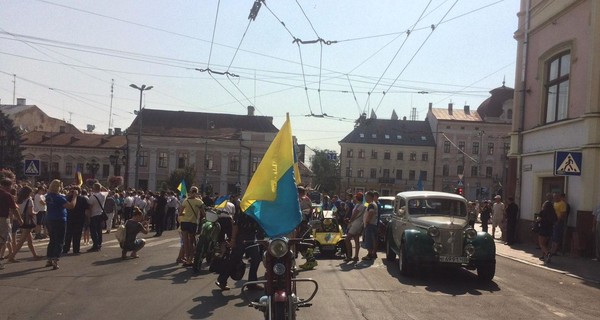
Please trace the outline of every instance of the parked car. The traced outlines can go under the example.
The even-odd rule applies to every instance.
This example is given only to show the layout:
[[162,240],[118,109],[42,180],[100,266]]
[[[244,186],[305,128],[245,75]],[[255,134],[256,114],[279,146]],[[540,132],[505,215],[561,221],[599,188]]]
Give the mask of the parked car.
[[491,236],[484,232],[478,232],[468,225],[468,209],[466,199],[459,195],[448,193],[432,191],[411,191],[397,194],[395,199],[394,210],[386,229],[386,258],[392,262],[398,255],[398,262],[401,274],[405,276],[410,276],[425,267],[446,266],[464,267],[470,270],[477,270],[478,278],[485,281],[491,281],[495,274],[495,243]]
[[385,248],[386,231],[386,227],[394,211],[394,203],[395,197],[391,196],[381,196],[378,200],[380,205],[379,208],[380,212],[379,213],[378,238],[379,240],[379,248]]

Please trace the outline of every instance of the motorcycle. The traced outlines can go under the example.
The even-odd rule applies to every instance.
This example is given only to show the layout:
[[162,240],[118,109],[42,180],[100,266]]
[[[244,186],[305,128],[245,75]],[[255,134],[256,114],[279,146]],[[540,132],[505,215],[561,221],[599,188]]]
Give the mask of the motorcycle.
[[[294,253],[289,249],[296,244],[306,246],[311,246],[311,244],[303,242],[306,239],[298,238],[289,239],[284,237],[277,237],[269,240],[256,240],[254,242],[262,246],[265,250],[263,261],[265,269],[265,280],[251,281],[245,283],[242,287],[242,293],[247,301],[246,288],[253,285],[263,285],[265,289],[265,294],[256,301],[250,303],[249,306],[263,312],[265,320],[271,320],[296,319],[296,311],[301,307],[309,307],[318,290],[318,283],[314,280],[310,278],[296,278],[295,263]],[[312,283],[314,287],[313,293],[306,299],[301,299],[297,296],[296,289],[296,285],[300,282],[307,283]]]
[[218,241],[219,236],[221,232],[221,226],[218,221],[219,217],[218,213],[211,209],[206,210],[206,218],[204,218],[201,224],[200,231],[196,245],[192,268],[195,273],[200,273],[203,260],[206,260],[207,264],[210,265],[220,247]]

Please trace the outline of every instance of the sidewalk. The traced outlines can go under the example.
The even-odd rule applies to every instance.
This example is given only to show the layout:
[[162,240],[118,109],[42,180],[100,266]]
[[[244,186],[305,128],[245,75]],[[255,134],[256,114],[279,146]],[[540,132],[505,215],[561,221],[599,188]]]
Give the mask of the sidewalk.
[[505,245],[502,241],[496,239],[496,255],[504,257],[516,261],[556,272],[580,279],[586,282],[600,284],[600,263],[589,258],[575,257],[569,255],[569,254],[553,256],[551,262],[546,264],[538,259],[541,254],[541,250],[536,248],[534,244],[530,243],[524,244],[516,244],[512,246]]

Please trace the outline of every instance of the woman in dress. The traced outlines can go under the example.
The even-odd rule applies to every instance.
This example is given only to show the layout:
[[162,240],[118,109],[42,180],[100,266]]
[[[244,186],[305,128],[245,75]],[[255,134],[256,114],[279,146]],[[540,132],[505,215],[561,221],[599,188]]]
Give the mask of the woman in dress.
[[[359,191],[355,196],[353,200],[354,204],[354,208],[351,216],[348,222],[348,229],[347,234],[345,239],[346,249],[346,257],[343,261],[347,262],[353,261],[356,262],[358,261],[358,255],[360,248],[359,238],[362,232],[364,226],[363,222],[363,218],[365,207],[363,204],[363,194]],[[355,245],[355,253],[352,259],[352,247],[351,240],[354,239]]]
[[33,245],[32,231],[36,226],[36,217],[33,211],[34,206],[32,197],[33,189],[28,186],[24,186],[19,192],[17,196],[17,201],[19,213],[21,215],[23,222],[19,227],[20,231],[20,236],[12,253],[8,258],[8,262],[17,262],[15,257],[26,241],[34,259],[40,259],[37,254]]
[[66,232],[67,210],[65,209],[72,209],[76,206],[78,191],[73,189],[71,192],[72,196],[70,201],[67,200],[66,196],[60,193],[63,186],[60,180],[55,179],[50,183],[46,197],[47,209],[46,225],[49,235],[49,242],[47,248],[47,262],[46,267],[52,266],[54,270],[59,269],[58,262],[64,245]]

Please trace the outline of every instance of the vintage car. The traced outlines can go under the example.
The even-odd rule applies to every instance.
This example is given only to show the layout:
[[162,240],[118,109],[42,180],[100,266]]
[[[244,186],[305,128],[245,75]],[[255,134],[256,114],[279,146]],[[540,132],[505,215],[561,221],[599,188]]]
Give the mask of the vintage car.
[[391,196],[382,196],[378,198],[379,206],[379,216],[378,233],[377,231],[379,242],[379,248],[383,248],[385,245],[386,227],[388,222],[389,222],[394,211],[394,203],[395,197]]
[[311,221],[310,223],[312,230],[312,238],[314,241],[317,252],[322,255],[326,254],[339,256],[345,253],[345,236],[340,225],[335,218],[332,210],[323,210],[319,219]]
[[495,274],[495,244],[491,236],[484,232],[479,232],[467,225],[468,221],[467,200],[461,196],[449,193],[430,191],[411,191],[397,194],[395,199],[394,210],[386,229],[386,258],[392,262],[398,255],[398,262],[401,274],[405,276],[410,276],[426,267],[443,266],[455,266],[477,271],[478,278],[484,281],[491,281]]

